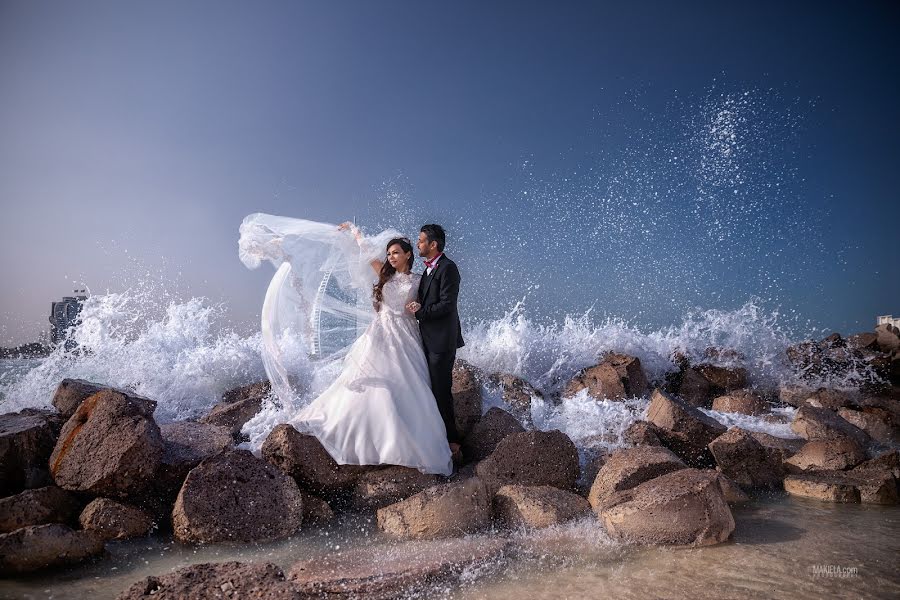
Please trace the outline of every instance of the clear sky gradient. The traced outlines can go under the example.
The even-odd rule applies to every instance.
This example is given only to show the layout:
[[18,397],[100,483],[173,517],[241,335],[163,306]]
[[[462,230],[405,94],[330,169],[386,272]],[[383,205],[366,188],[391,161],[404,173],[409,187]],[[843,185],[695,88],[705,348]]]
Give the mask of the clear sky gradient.
[[272,269],[249,271],[237,259],[237,226],[249,212],[266,212],[334,222],[357,216],[365,227],[391,223],[407,228],[432,219],[446,224],[464,275],[464,303],[470,316],[496,316],[527,294],[526,306],[547,319],[587,309],[654,327],[676,322],[689,307],[732,309],[753,297],[815,326],[848,332],[871,329],[876,314],[900,313],[900,277],[898,177],[900,173],[900,10],[895,2],[584,2],[60,2],[0,0],[0,316],[0,345],[32,341],[46,327],[50,301],[86,284],[94,292],[119,291],[149,275],[179,294],[224,301],[234,326],[252,331]]

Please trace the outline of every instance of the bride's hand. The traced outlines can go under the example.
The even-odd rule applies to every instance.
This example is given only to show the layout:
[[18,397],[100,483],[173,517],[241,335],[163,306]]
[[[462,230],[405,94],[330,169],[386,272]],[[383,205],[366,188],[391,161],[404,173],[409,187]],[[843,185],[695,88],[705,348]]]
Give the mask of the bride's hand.
[[350,221],[342,223],[338,226],[338,230],[341,231],[350,230],[358,241],[360,240],[362,236],[360,230],[352,223]]
[[418,302],[412,301],[413,302],[409,302],[406,306],[407,311],[413,314],[415,314],[421,307],[421,306]]

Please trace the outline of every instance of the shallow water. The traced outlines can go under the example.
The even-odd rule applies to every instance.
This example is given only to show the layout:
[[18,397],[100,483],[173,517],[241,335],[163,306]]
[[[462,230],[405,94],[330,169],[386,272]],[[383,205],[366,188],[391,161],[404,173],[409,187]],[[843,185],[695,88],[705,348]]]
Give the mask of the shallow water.
[[[595,518],[588,518],[548,530],[488,533],[510,537],[518,550],[513,559],[464,573],[463,581],[426,590],[424,597],[460,600],[531,598],[781,598],[895,598],[900,597],[900,575],[897,558],[900,554],[900,507],[831,504],[779,495],[760,497],[745,506],[735,508],[736,529],[731,541],[713,547],[685,549],[628,546],[610,541]],[[0,580],[0,598],[46,599],[113,598],[134,582],[149,575],[161,575],[188,564],[225,561],[272,562],[287,570],[293,562],[353,547],[393,543],[378,534],[371,518],[349,517],[330,529],[308,529],[286,541],[258,546],[185,546],[159,535],[106,545],[110,556],[80,566],[19,579]]]

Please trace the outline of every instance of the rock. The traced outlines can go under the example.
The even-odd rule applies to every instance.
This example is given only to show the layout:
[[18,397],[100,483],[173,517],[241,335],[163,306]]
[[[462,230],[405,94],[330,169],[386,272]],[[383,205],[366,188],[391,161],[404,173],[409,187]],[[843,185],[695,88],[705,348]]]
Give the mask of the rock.
[[493,511],[494,517],[513,527],[543,528],[562,523],[577,517],[590,513],[591,507],[587,501],[577,494],[549,486],[533,486],[505,485],[498,490],[493,499]]
[[53,523],[74,523],[81,508],[81,503],[74,495],[55,486],[48,486],[42,488],[26,490],[16,495],[0,499],[0,533],[7,533],[23,527]]
[[804,404],[806,399],[813,394],[816,390],[809,386],[797,384],[780,384],[778,396],[782,402],[791,406],[798,407]]
[[499,408],[493,407],[488,411],[463,440],[462,449],[466,461],[474,462],[482,460],[491,454],[502,439],[511,434],[525,431],[525,429],[513,415]]
[[733,481],[719,472],[718,481],[726,502],[730,505],[744,504],[750,500],[749,496]]
[[805,398],[804,403],[817,408],[826,408],[835,411],[843,407],[852,406],[856,405],[860,394],[853,391],[842,390],[831,388],[820,387]]
[[120,499],[126,499],[144,496],[162,459],[164,447],[160,431],[152,416],[156,402],[129,396],[107,389],[94,394],[80,404],[76,411],[63,427],[50,459],[50,471],[57,485],[65,489]]
[[574,395],[583,389],[587,389],[589,396],[599,399],[622,400],[628,398],[646,395],[648,383],[639,359],[632,356],[610,352],[605,355],[600,363],[579,372],[568,384],[563,395],[569,397]]
[[860,501],[859,492],[856,486],[856,480],[841,471],[821,471],[813,473],[788,475],[784,481],[784,490],[792,495],[832,502],[856,503]]
[[335,514],[330,505],[324,500],[314,495],[301,492],[303,505],[303,524],[311,523],[316,524],[323,524],[334,520]]
[[889,324],[882,324],[875,327],[876,343],[878,348],[881,352],[890,353],[900,349],[900,336],[897,332],[897,328],[893,327]]
[[247,385],[235,388],[225,392],[222,397],[222,404],[231,404],[250,399],[259,399],[268,395],[271,393],[271,385],[268,380],[264,380]]
[[681,469],[650,480],[630,489],[616,493],[600,507],[599,515],[609,534],[618,539],[641,544],[659,544],[685,546],[701,546],[717,544],[726,541],[735,528],[734,520],[720,487],[718,474],[714,471],[693,469]]
[[857,473],[869,471],[889,471],[896,479],[900,480],[900,454],[896,449],[881,453],[877,456],[858,465],[852,470]]
[[823,439],[809,441],[795,454],[785,461],[785,466],[796,472],[812,470],[843,470],[857,465],[865,460],[866,456],[864,449],[851,439],[843,437],[832,439]]
[[758,394],[748,389],[742,389],[733,391],[725,395],[716,397],[713,401],[712,409],[719,412],[737,413],[749,415],[760,415],[766,412],[768,407]]
[[66,378],[60,383],[55,392],[52,401],[53,406],[57,409],[64,419],[68,421],[83,401],[96,393],[106,390],[117,392],[133,400],[138,403],[148,407],[151,414],[155,410],[156,402],[127,390],[95,383],[80,379],[74,379]]
[[609,452],[604,448],[585,449],[585,455],[582,460],[582,466],[579,478],[576,483],[576,492],[580,495],[586,498],[599,472],[602,468],[609,457]]
[[263,396],[258,396],[240,399],[232,402],[223,402],[216,404],[208,414],[200,419],[201,423],[223,427],[228,430],[236,441],[242,440],[241,433],[242,427],[262,409]]
[[56,434],[52,420],[43,410],[26,409],[19,412],[0,415],[0,489],[3,496],[14,494],[26,488],[42,487],[51,484],[47,464],[56,440]]
[[334,552],[297,563],[290,568],[288,578],[306,598],[347,598],[371,600],[389,600],[397,598],[425,598],[442,596],[442,594],[428,594],[426,589],[438,585],[447,585],[447,580],[465,573],[477,573],[480,567],[499,563],[507,550],[508,544],[505,540],[464,538],[465,539],[417,540],[391,546],[367,546],[346,551]]
[[871,413],[881,418],[889,425],[894,428],[900,428],[900,397],[900,393],[895,393],[893,397],[888,395],[869,396],[861,399],[859,404],[864,412]]
[[774,461],[782,462],[799,451],[805,442],[805,440],[797,438],[781,438],[762,432],[750,431],[749,434],[765,448],[775,455]]
[[870,439],[866,433],[842,418],[829,409],[813,407],[805,404],[798,409],[791,424],[791,430],[807,440],[825,439],[837,437],[848,437],[864,448],[868,446]]
[[152,526],[153,522],[149,514],[135,507],[124,504],[105,498],[97,498],[86,506],[79,518],[82,529],[93,532],[105,540],[124,539],[146,535]]
[[118,596],[118,600],[138,600],[146,598],[157,600],[219,600],[225,598],[243,599],[290,600],[300,600],[307,597],[298,592],[292,584],[286,580],[284,574],[280,568],[270,563],[256,563],[250,564],[232,561],[223,563],[207,563],[190,565],[161,576],[149,576],[135,583]]
[[160,430],[164,445],[164,451],[159,468],[154,478],[154,488],[159,497],[171,505],[178,493],[188,473],[202,461],[233,447],[233,440],[230,431],[223,427],[201,423],[181,421],[161,425]]
[[452,372],[452,383],[451,392],[454,402],[455,420],[458,432],[463,437],[469,434],[482,415],[482,386],[476,373],[476,369],[464,361],[457,360]]
[[291,424],[282,424],[275,427],[262,445],[261,454],[264,459],[295,479],[302,488],[327,499],[348,492],[362,474],[384,467],[378,466],[339,465],[328,453],[315,436],[299,433]]
[[531,403],[533,397],[543,398],[543,394],[524,379],[510,374],[495,373],[488,378],[492,385],[499,388],[504,402],[509,405],[516,418],[526,423],[531,424]]
[[477,476],[461,481],[434,486],[400,502],[379,509],[376,514],[379,529],[389,535],[401,538],[431,538],[459,536],[479,530],[489,524],[491,513],[491,495],[482,481]]
[[629,426],[623,434],[623,442],[635,446],[647,445],[648,446],[661,446],[663,445],[657,433],[658,428],[654,425],[646,421],[636,421]]
[[645,446],[616,450],[611,455],[600,470],[591,487],[588,499],[591,506],[597,511],[602,503],[617,492],[632,488],[651,479],[687,467],[674,453],[663,447]]
[[657,389],[651,394],[651,400],[646,419],[658,428],[656,432],[662,443],[689,465],[694,466],[713,466],[715,462],[707,446],[711,441],[726,431],[725,426],[693,407]]
[[850,336],[847,340],[847,346],[860,350],[877,350],[878,346],[877,342],[878,338],[877,334],[870,332],[863,332]]
[[441,483],[441,478],[437,475],[421,473],[418,469],[400,466],[391,466],[381,470],[365,473],[357,479],[352,498],[352,505],[359,510],[374,510],[398,502],[437,484]]
[[493,493],[505,484],[535,485],[548,485],[572,491],[579,476],[579,459],[577,449],[568,436],[557,430],[551,431],[528,431],[510,434],[499,443],[493,453],[476,466],[476,473]]
[[780,488],[784,474],[780,453],[770,451],[761,444],[748,432],[736,427],[732,427],[712,441],[708,446],[714,457],[717,465],[723,474],[743,488],[747,489],[760,488]]
[[700,364],[695,367],[697,371],[711,383],[714,389],[728,392],[747,387],[747,371],[743,368],[733,368],[718,366],[710,364]]
[[857,478],[857,482],[856,486],[860,496],[860,502],[869,504],[890,505],[898,505],[898,481],[889,471],[873,471],[855,472],[855,470],[850,473]]
[[683,371],[681,375],[680,382],[677,386],[677,395],[682,401],[691,406],[696,407],[709,407],[712,399],[718,394],[713,384],[696,368],[690,367]]
[[55,523],[21,528],[10,533],[0,534],[0,574],[12,574],[29,572],[49,567],[54,567],[77,563],[91,556],[101,554],[104,549],[104,542],[92,532],[74,531],[66,525]]
[[300,529],[303,516],[302,495],[294,480],[271,465],[255,457],[247,450],[230,450],[205,460],[190,472],[177,498],[172,515],[175,538],[184,542],[262,542],[288,537]]
[[842,408],[838,410],[838,415],[842,418],[858,428],[866,432],[871,438],[884,443],[895,443],[900,441],[900,436],[897,429],[891,427],[889,422],[890,416],[883,412],[871,410],[869,411],[859,411],[847,408]]

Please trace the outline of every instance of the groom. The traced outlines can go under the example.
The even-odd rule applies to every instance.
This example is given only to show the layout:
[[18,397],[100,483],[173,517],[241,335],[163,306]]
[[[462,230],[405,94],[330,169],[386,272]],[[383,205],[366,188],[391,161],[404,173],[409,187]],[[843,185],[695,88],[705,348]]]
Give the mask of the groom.
[[455,459],[460,459],[460,437],[456,427],[452,393],[452,373],[457,348],[464,346],[457,308],[457,302],[460,286],[460,275],[456,264],[443,253],[446,237],[443,227],[436,224],[428,224],[421,227],[417,245],[419,254],[424,260],[426,269],[420,281],[418,292],[418,302],[411,303],[406,307],[418,319],[431,381],[431,386],[447,431],[448,442]]

